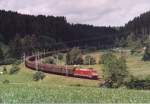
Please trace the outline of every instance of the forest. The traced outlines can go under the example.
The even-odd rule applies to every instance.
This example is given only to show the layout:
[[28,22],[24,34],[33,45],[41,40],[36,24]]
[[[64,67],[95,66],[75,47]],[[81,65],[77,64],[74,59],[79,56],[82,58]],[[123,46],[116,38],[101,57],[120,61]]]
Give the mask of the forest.
[[127,23],[125,26],[119,27],[95,26],[91,25],[79,24],[74,24],[68,23],[65,17],[61,16],[59,17],[51,16],[37,15],[39,16],[21,14],[11,11],[0,10],[0,33],[1,51],[3,51],[5,55],[9,57],[20,58],[24,53],[29,54],[33,51],[38,50],[40,51],[45,49],[48,50],[60,49],[65,48],[72,47],[77,46],[75,47],[88,48],[93,47],[97,49],[109,48],[118,47],[130,47],[135,48],[144,46],[149,42],[150,26],[149,17],[150,19],[150,12],[147,12]]
[[[68,41],[77,40],[88,39],[97,37],[101,38],[101,40],[107,39],[111,37],[115,38],[117,31],[115,28],[109,27],[95,27],[91,25],[73,24],[68,23],[65,17],[57,17],[51,16],[37,15],[39,16],[27,15],[19,14],[16,12],[7,11],[1,10],[0,13],[0,25],[1,41],[2,39],[5,43],[9,43],[12,39],[13,40],[17,34],[22,38],[28,35],[35,35],[38,37],[43,37],[41,38],[47,37],[51,38],[58,42],[62,41]],[[114,42],[109,40],[110,43],[107,44],[113,43]],[[101,43],[105,44],[106,40]]]

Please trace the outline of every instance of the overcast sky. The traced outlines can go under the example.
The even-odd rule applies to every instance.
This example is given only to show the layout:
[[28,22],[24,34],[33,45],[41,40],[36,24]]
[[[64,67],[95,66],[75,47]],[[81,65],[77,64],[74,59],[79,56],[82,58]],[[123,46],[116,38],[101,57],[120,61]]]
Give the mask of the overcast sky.
[[34,14],[36,15],[41,14],[59,16],[64,16],[67,18],[68,22],[74,23],[91,24],[99,26],[105,25],[110,26],[108,25],[114,26],[118,26],[123,25],[136,16],[138,16],[142,13],[150,10],[150,0],[0,0],[0,9],[10,10],[17,11],[21,13],[28,14]]

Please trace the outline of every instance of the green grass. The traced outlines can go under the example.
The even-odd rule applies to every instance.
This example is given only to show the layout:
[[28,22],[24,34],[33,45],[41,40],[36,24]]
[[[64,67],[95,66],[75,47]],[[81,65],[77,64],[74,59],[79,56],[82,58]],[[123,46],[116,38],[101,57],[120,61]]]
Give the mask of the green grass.
[[149,76],[150,74],[150,62],[145,62],[141,60],[142,58],[142,56],[129,56],[129,58],[127,60],[128,70],[134,75],[142,78],[143,77]]
[[[46,76],[44,79],[43,81],[42,79],[42,84],[44,84],[48,86],[55,85],[59,85],[74,86],[78,85],[85,86],[97,86],[100,81],[99,80],[95,80],[83,79],[71,77],[65,76],[56,75],[52,74],[46,74],[45,72]],[[22,63],[19,67],[21,67],[21,69],[17,74],[11,75],[8,74],[4,75],[0,75],[0,83],[1,83],[6,79],[10,81],[10,83],[26,83],[24,84],[29,83],[38,83],[34,81],[33,82],[32,76],[33,78],[33,74],[36,72],[27,68],[26,69]],[[12,67],[10,66],[5,67],[7,68],[9,72],[9,69]]]
[[[127,67],[129,68],[127,68],[131,74],[135,76],[140,78],[144,78],[148,76],[150,76],[150,62],[146,62],[142,61],[143,54],[142,56],[142,54],[134,55],[130,55],[128,52],[127,54],[127,59],[126,57],[127,61]],[[87,55],[91,55],[95,57],[97,62],[99,61],[100,57],[104,52],[94,52],[96,53],[91,53]],[[101,75],[102,72],[101,71],[102,65],[97,64],[97,65],[90,66],[91,67],[95,68],[99,73]],[[115,53],[117,57],[118,56],[119,58],[120,54],[121,53]],[[83,67],[88,68],[89,66],[83,66]]]
[[1,85],[0,88],[0,101],[3,103],[42,103],[40,102],[47,103],[71,103],[114,103],[149,103],[150,101],[150,92],[148,91],[138,91],[134,90],[118,89],[106,89],[91,87],[83,87],[65,86],[47,86],[37,83],[39,84],[35,84],[17,85]]
[[[11,75],[7,74],[5,75],[0,75],[0,81],[2,84],[2,81],[6,80],[6,79],[10,81],[12,83],[24,83],[31,82],[32,78],[32,76],[34,72],[24,67],[26,66],[23,65],[18,66],[22,69],[16,74]],[[9,71],[12,66],[11,65],[7,65],[9,66],[6,66],[6,67],[9,74]],[[1,70],[3,67],[4,66],[1,66]]]
[[[101,103],[150,103],[150,91],[146,90],[145,91],[141,90],[130,90],[125,88],[115,89],[106,89],[98,88],[98,84],[102,82],[103,81],[102,79],[98,80],[94,80],[75,78],[66,76],[62,76],[51,74],[46,74],[46,76],[43,80],[36,82],[32,80],[33,75],[35,71],[25,68],[23,64],[22,64],[18,66],[22,69],[16,74],[12,75],[6,74],[8,75],[0,75],[0,103],[39,103],[43,102],[48,103]],[[128,69],[134,76],[138,76],[139,78],[143,78],[149,75],[150,75],[150,62],[145,62],[141,61],[141,55],[128,55],[127,58],[127,63]],[[81,66],[86,68],[88,67],[92,67],[97,70],[101,78],[102,74],[102,70],[101,72],[102,65],[98,65],[85,66]],[[98,61],[100,56],[104,52],[97,52],[93,53],[89,53],[92,55],[97,58],[96,59],[98,63]],[[7,79],[11,82],[8,84],[3,84],[2,82]],[[7,65],[9,66],[6,66],[8,70],[11,68],[11,65]],[[115,55],[119,55],[118,53]],[[3,68],[3,66],[0,67],[1,68]]]

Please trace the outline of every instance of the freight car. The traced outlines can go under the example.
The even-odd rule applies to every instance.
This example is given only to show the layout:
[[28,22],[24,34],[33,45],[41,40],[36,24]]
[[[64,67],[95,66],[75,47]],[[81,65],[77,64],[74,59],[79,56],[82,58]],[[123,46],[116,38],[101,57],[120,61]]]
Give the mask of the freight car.
[[[77,77],[81,77],[93,79],[97,79],[98,77],[98,75],[96,71],[92,69],[82,69],[71,66],[60,66],[52,64],[48,64],[38,63],[36,60],[36,56],[34,55],[32,56],[30,56],[26,58],[25,63],[26,67],[27,67],[34,70],[42,71],[44,72],[57,74],[62,75],[72,76]],[[52,53],[51,51],[49,54],[48,52],[45,56],[51,55]],[[39,55],[42,57],[43,55],[44,54]]]

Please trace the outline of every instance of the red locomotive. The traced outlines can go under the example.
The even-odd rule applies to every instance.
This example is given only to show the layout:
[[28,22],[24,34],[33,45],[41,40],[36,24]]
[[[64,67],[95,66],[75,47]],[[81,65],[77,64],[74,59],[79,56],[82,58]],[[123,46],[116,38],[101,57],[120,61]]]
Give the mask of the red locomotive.
[[79,76],[84,77],[93,78],[97,79],[98,75],[95,70],[91,69],[84,69],[76,68],[74,72],[74,76]]
[[[96,71],[92,69],[82,69],[71,66],[66,66],[68,67],[64,66],[60,66],[51,64],[46,64],[36,63],[36,56],[30,56],[26,58],[25,63],[26,67],[30,68],[34,70],[38,69],[40,71],[51,73],[62,75],[65,75],[79,77],[83,77],[93,79],[97,79],[98,77],[98,75]],[[50,52],[49,54],[51,54]]]

